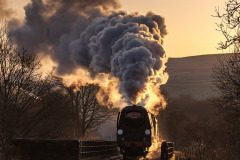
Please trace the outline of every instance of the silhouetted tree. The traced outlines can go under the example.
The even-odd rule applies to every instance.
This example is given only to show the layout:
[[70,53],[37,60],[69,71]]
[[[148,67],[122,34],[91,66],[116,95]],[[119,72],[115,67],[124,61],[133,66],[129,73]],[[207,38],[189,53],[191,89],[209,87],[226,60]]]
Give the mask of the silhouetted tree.
[[[17,49],[8,37],[7,32],[5,27],[0,28],[0,156],[3,155],[0,159],[9,159],[8,152],[9,145],[12,138],[16,137],[20,137],[28,133],[29,129],[34,126],[35,123],[40,112],[34,112],[34,108],[39,101],[41,101],[41,97],[46,93],[50,86],[48,77],[42,77],[39,71],[40,67],[40,64],[36,57],[32,55],[26,53],[26,51]],[[26,124],[24,120],[29,113],[34,113],[34,118]]]
[[50,138],[66,138],[73,137],[72,131],[73,125],[71,111],[71,102],[62,83],[60,79],[56,77],[52,77],[51,81],[44,85],[48,85],[48,90],[45,91],[44,95],[42,95],[38,102],[37,102],[33,108],[34,109],[31,113],[26,116],[23,126],[25,126],[26,135],[22,135],[22,137],[27,137]]
[[224,117],[225,123],[224,127],[227,132],[228,136],[228,141],[226,149],[229,149],[229,156],[231,155],[230,159],[240,159],[240,140],[239,142],[240,136],[240,98],[240,29],[239,31],[240,23],[240,2],[237,0],[228,0],[225,6],[225,10],[222,14],[218,9],[216,12],[218,17],[222,21],[218,25],[219,30],[220,30],[226,39],[225,41],[220,43],[220,49],[228,49],[233,53],[228,55],[224,55],[219,59],[219,63],[214,69],[214,76],[216,85],[220,92],[220,97],[217,102],[219,106],[220,110]]
[[239,32],[240,18],[240,2],[237,0],[228,0],[225,5],[225,8],[223,13],[218,9],[216,9],[216,17],[218,17],[219,18],[221,22],[218,24],[217,24],[219,32],[220,31],[221,31],[225,38],[225,41],[219,43],[220,50],[221,49],[226,49],[230,47],[233,47],[235,50],[235,52],[238,52],[240,48],[240,41],[239,36],[240,38]]
[[99,87],[93,84],[88,84],[90,85],[78,87],[72,86],[67,89],[69,94],[73,111],[72,112],[73,116],[72,116],[75,122],[75,136],[78,138],[84,138],[86,135],[87,131],[94,129],[102,123],[106,121],[108,119],[113,115],[113,112],[102,106],[98,103],[96,96],[96,94],[99,89]]

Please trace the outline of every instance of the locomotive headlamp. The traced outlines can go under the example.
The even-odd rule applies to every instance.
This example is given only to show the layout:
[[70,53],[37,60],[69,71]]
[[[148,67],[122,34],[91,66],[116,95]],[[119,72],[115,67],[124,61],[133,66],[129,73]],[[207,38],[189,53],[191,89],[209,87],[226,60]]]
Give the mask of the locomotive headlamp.
[[123,130],[122,129],[118,129],[117,133],[118,135],[122,135],[123,134]]
[[148,129],[146,129],[145,132],[146,135],[150,135],[151,131]]

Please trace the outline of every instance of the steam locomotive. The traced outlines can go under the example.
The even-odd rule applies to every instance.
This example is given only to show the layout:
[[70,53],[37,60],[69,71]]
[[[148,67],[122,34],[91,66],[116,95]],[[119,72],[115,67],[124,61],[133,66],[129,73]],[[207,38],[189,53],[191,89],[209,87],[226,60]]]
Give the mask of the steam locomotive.
[[140,106],[134,105],[132,106],[127,106],[121,110],[122,111],[118,113],[117,124],[117,142],[120,149],[120,151],[124,158],[125,159],[129,156],[142,156],[145,158],[148,152],[148,148],[151,146],[152,142],[151,124],[149,118],[147,110],[144,107]]

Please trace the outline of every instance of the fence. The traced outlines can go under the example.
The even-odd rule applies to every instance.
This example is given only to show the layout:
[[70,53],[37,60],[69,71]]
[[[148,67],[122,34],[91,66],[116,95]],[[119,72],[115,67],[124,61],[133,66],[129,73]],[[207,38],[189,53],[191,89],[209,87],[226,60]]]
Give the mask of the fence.
[[113,141],[80,141],[79,144],[79,155],[80,159],[87,158],[95,157],[100,156],[105,157],[103,156],[107,156],[109,157],[119,155],[119,152],[117,148],[117,143]]
[[[53,140],[49,139],[49,140],[43,139],[45,140],[27,139],[16,139],[12,141],[16,148],[16,158],[14,159],[21,160],[27,160],[25,159],[32,160],[94,160],[99,159],[106,160],[117,160],[122,159],[119,153],[116,141],[89,141],[67,140]],[[174,143],[164,141],[161,146],[161,160],[170,160],[174,155]]]
[[16,159],[23,160],[27,159],[34,160],[69,160],[94,159],[104,158],[107,157],[119,157],[119,153],[118,151],[116,142],[110,141],[89,141],[67,140],[47,140],[25,139],[14,139],[13,142],[17,149],[15,151],[17,156]]

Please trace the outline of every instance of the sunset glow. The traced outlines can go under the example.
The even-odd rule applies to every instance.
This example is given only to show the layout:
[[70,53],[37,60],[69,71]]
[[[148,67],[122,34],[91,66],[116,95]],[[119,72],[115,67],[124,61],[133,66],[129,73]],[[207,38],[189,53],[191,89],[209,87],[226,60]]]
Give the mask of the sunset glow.
[[62,160],[89,159],[96,160],[100,157],[104,159],[143,160],[198,160],[202,159],[221,160],[240,160],[239,148],[240,116],[240,0],[104,0],[0,0],[0,160],[16,159],[20,160],[33,159]]

